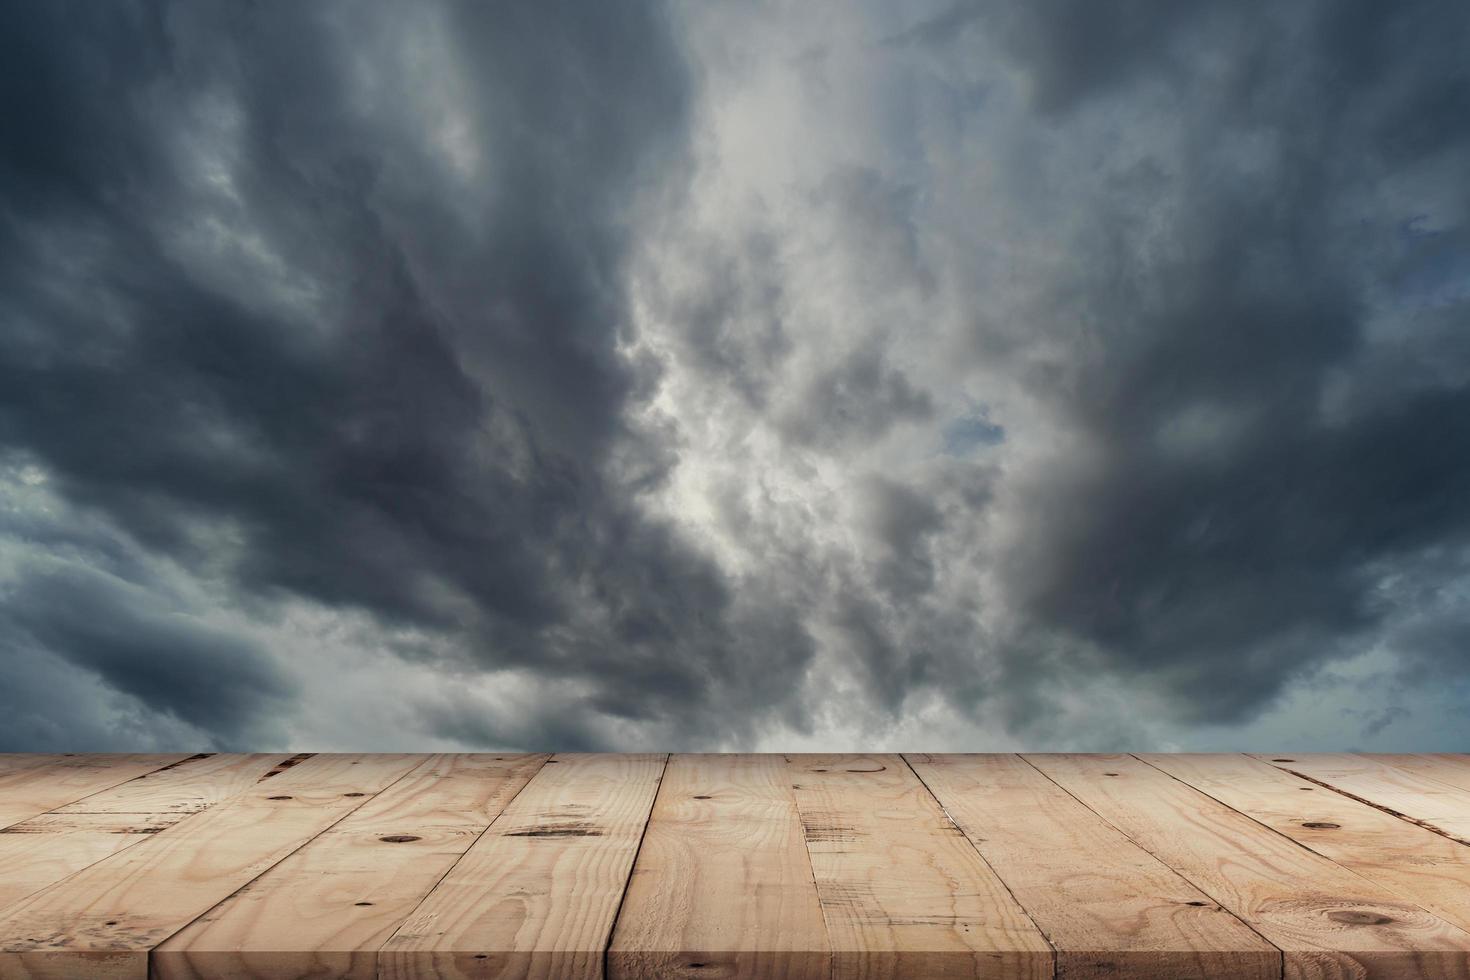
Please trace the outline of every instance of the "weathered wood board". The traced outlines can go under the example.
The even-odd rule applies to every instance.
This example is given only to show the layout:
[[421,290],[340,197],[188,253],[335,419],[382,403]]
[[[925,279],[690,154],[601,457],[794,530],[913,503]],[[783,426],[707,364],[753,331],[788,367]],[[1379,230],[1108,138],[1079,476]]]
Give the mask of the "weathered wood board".
[[716,755],[196,755],[0,755],[0,979],[431,978],[882,980],[917,978],[1411,978],[1470,979],[1470,757],[1451,755]]

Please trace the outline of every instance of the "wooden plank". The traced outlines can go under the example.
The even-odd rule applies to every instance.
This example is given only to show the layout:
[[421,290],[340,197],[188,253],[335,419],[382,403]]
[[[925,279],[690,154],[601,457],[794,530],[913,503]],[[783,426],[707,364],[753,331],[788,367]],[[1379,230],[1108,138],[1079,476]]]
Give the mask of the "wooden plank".
[[835,978],[960,977],[1052,977],[1054,955],[1045,938],[899,755],[794,755],[787,757],[819,896],[833,950],[833,974]]
[[548,756],[447,754],[432,756],[399,781],[161,945],[153,953],[153,980],[225,977],[324,977],[373,979],[378,950],[544,763]]
[[142,776],[56,809],[54,813],[128,813],[155,814],[174,813],[184,815],[201,811],[221,801],[247,792],[291,756],[285,753],[258,753],[254,754],[207,754],[188,759],[178,764]]
[[551,758],[380,951],[379,976],[403,978],[594,978],[602,976],[604,954],[667,758],[663,755],[573,755]]
[[188,759],[178,764],[125,782],[53,811],[16,824],[0,832],[0,911],[81,869],[137,843],[212,804],[248,791],[283,757],[278,755],[218,755]]
[[1238,755],[1178,755],[1140,755],[1145,761],[1337,863],[1393,890],[1401,897],[1470,932],[1470,848],[1343,795],[1327,790],[1257,759]]
[[116,785],[190,758],[189,753],[159,754],[76,755],[64,757],[42,766],[30,767],[22,765],[0,775],[0,828],[8,827]]
[[1434,753],[1411,755],[1374,755],[1369,757],[1388,762],[1401,768],[1421,774],[1462,789],[1470,789],[1470,755],[1455,753]]
[[32,814],[0,831],[0,978],[143,977],[185,977],[599,977],[763,977],[767,978],[1017,976],[1120,977],[1421,977],[1470,979],[1470,849],[1451,836],[1470,819],[1470,759],[1462,755],[1265,755],[1261,756],[909,756],[754,756],[619,756],[557,756],[527,782],[538,761],[483,755],[359,757],[224,756],[0,756],[0,802]]
[[24,769],[38,768],[57,764],[63,760],[76,757],[75,753],[60,754],[20,753],[0,753],[0,775],[6,775]]
[[16,904],[0,916],[0,976],[34,978],[126,978],[147,980],[149,950],[286,856],[411,769],[423,756],[339,756],[317,755],[263,783],[246,794],[213,807],[90,866]]
[[608,951],[608,974],[615,980],[656,980],[660,978],[740,977],[755,980],[823,980],[830,976],[831,954],[790,777],[783,757],[770,755],[676,755],[669,760]]
[[1029,755],[1025,757],[1074,796],[1284,951],[1284,977],[1470,978],[1470,935],[1347,869],[1282,837],[1238,812],[1145,763],[1128,756]]
[[1071,978],[1129,977],[1138,980],[1173,980],[1180,977],[1279,978],[1282,953],[1184,879],[1103,820],[1017,755],[906,755],[912,767],[1056,948],[1058,974]]
[[[1305,776],[1385,809],[1470,844],[1470,792],[1414,769],[1412,756],[1374,756],[1334,753],[1330,754],[1293,754],[1289,756],[1254,756],[1286,771]],[[1403,760],[1407,765],[1395,764],[1394,760]]]

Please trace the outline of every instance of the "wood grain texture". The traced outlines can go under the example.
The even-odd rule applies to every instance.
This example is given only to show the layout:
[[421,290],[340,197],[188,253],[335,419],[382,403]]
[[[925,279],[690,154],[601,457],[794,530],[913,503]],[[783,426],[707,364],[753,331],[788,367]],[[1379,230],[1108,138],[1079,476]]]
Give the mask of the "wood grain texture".
[[1049,977],[1054,971],[1054,953],[1041,933],[899,755],[792,755],[787,760],[833,954],[833,975],[841,980],[910,977]]
[[675,755],[669,761],[609,949],[608,974],[615,980],[655,980],[659,978],[739,977],[754,980],[823,980],[830,976],[831,958],[824,919],[810,868],[790,773],[783,757],[768,755]]
[[129,813],[159,815],[171,813],[182,815],[201,811],[223,800],[240,795],[260,783],[292,756],[285,753],[262,753],[258,754],[209,754],[197,756],[153,772],[147,773],[54,810],[58,814],[78,813],[119,814]]
[[498,756],[491,754],[0,757],[0,812],[26,815],[0,831],[0,980],[15,978],[522,978],[886,978],[1009,977],[1122,978],[1470,978],[1470,849],[1447,830],[1470,826],[1470,761],[1459,755],[1092,756],[872,755]]
[[911,754],[905,758],[1056,948],[1058,974],[1066,977],[1168,980],[1180,977],[1273,979],[1281,975],[1281,953],[1233,915],[1091,811],[1024,760],[1014,755],[953,755]]
[[666,762],[665,755],[557,755],[544,766],[383,947],[378,962],[380,976],[398,978],[530,978],[575,980],[602,976],[605,953]]
[[1027,759],[1074,796],[1283,950],[1285,977],[1470,978],[1470,935],[1380,886],[1299,845],[1152,766],[1129,756],[1027,755]]
[[76,757],[75,753],[58,753],[52,754],[30,753],[0,753],[0,776],[25,769],[38,768],[53,766],[65,759]]
[[1453,767],[1425,764],[1419,756],[1355,755],[1341,753],[1280,756],[1254,756],[1284,770],[1307,777],[1391,811],[1466,843],[1470,843],[1470,789],[1461,788],[1445,780],[1444,775],[1454,776]]
[[64,756],[43,766],[31,767],[19,764],[7,771],[0,772],[0,828],[5,828],[130,780],[190,758],[188,753],[171,754],[87,755]]
[[108,856],[140,842],[206,807],[250,790],[285,756],[279,755],[218,755],[187,759],[175,765],[143,775],[0,831],[0,912],[28,896]]
[[374,978],[378,950],[548,758],[544,755],[484,755],[450,754],[431,756],[397,782],[159,946],[153,956],[153,980],[247,976]]
[[1394,755],[1375,754],[1366,757],[1370,759],[1387,762],[1399,768],[1420,774],[1459,788],[1470,790],[1470,755],[1446,753],[1434,754]]
[[0,917],[0,978],[147,978],[148,951],[409,771],[422,756],[330,756],[318,755],[268,780],[244,795],[222,803],[88,867],[14,905]]
[[1140,758],[1312,850],[1396,892],[1404,900],[1412,902],[1470,932],[1470,848],[1398,818],[1379,809],[1318,786],[1257,759],[1235,755],[1145,755]]

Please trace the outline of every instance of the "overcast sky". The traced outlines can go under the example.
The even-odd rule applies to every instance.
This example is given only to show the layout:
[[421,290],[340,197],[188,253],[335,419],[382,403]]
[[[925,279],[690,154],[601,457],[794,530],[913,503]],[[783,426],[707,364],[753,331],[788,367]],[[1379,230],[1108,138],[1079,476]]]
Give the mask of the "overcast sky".
[[1327,748],[1464,749],[1470,727],[1470,5],[1456,0],[771,0],[276,3],[50,0],[0,4],[0,748],[9,750],[274,749]]

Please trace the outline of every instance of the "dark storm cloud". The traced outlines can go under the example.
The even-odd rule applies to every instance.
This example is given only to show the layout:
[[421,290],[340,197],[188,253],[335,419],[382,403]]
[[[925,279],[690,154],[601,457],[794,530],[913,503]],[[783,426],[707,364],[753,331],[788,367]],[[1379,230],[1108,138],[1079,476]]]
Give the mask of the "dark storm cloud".
[[187,616],[162,614],[146,608],[156,600],[141,590],[92,571],[33,574],[5,597],[9,611],[0,621],[12,650],[31,641],[101,679],[109,687],[217,737],[226,745],[249,746],[252,737],[275,737],[258,719],[270,713],[288,693],[282,676],[259,647],[222,629],[209,627]]
[[913,384],[903,370],[889,363],[881,347],[875,343],[854,350],[810,376],[800,391],[798,403],[782,422],[787,433],[796,442],[829,447],[879,438],[896,426],[908,422],[928,420],[934,413],[932,400],[927,392]]
[[[798,381],[795,401],[780,423],[791,440],[827,450],[874,440],[901,425],[927,421],[935,414],[931,394],[913,382],[900,365],[893,363],[886,346],[903,324],[882,321],[876,324],[831,324],[854,338],[869,333],[838,356],[830,357]],[[876,286],[880,291],[925,290],[933,286],[930,274],[919,254],[913,215],[916,188],[897,184],[869,168],[844,168],[828,176],[810,196],[811,207],[828,222],[822,245],[844,252],[852,265],[847,274],[858,284]]]
[[[1470,8],[1451,3],[1001,2],[848,8],[864,30],[818,30],[788,9],[621,3],[158,3],[0,6],[0,556],[0,637],[11,682],[0,696],[0,740],[19,747],[149,747],[192,738],[256,748],[288,737],[324,673],[385,660],[412,734],[468,745],[545,748],[739,746],[763,734],[879,731],[928,698],[1042,740],[1128,737],[1136,719],[1103,719],[1094,688],[1137,689],[1183,724],[1248,722],[1294,681],[1370,647],[1386,651],[1404,685],[1463,665],[1465,549],[1470,546],[1470,118]],[[296,615],[362,640],[360,658],[306,654]],[[1355,715],[1374,738],[1405,716],[1392,708]],[[1060,720],[1069,697],[1094,710],[1073,728]]]
[[879,477],[860,489],[858,495],[858,526],[866,530],[875,547],[876,556],[874,580],[879,592],[894,601],[912,600],[933,591],[935,573],[930,554],[932,537],[943,528],[943,516],[934,501],[913,489]]
[[[844,82],[900,112],[863,121],[885,136],[886,170],[838,165],[781,220],[809,245],[780,254],[764,290],[790,315],[799,283],[846,290],[828,316],[853,320],[844,336],[785,317],[790,363],[811,358],[774,421],[785,437],[845,476],[835,483],[851,506],[840,547],[813,532],[792,576],[830,583],[820,612],[875,708],[901,719],[910,695],[935,688],[969,718],[999,717],[1031,739],[1126,737],[1137,719],[1101,720],[1100,691],[1128,689],[1183,726],[1247,724],[1294,684],[1369,650],[1418,677],[1462,665],[1463,608],[1439,597],[1465,590],[1460,554],[1470,543],[1470,347],[1470,252],[1464,248],[1470,160],[1470,11],[1449,3],[1002,2],[932,6],[899,31],[879,29]],[[1024,392],[971,422],[951,409],[958,364],[908,366],[945,341],[927,318],[953,311],[925,304],[948,288],[972,294],[962,347],[983,382]],[[997,456],[1001,470],[958,474],[985,491],[955,500],[950,472],[868,447],[928,422],[957,463]],[[823,129],[839,162],[865,135]],[[837,98],[799,119],[812,127],[851,108]],[[1402,715],[1376,713],[1364,737],[1376,737]],[[915,296],[878,330],[891,296]],[[1063,728],[1070,703],[1084,702],[1078,727]],[[821,71],[839,72],[844,56],[829,52]],[[761,553],[783,547],[773,532]]]
[[[625,431],[623,406],[648,379],[615,349],[628,328],[622,271],[635,209],[682,179],[686,68],[657,4],[236,5],[59,3],[5,7],[1,245],[5,327],[0,337],[0,441],[42,466],[69,500],[107,513],[127,535],[201,573],[223,561],[240,607],[291,595],[444,634],[458,666],[519,667],[591,685],[596,694],[567,708],[739,730],[741,708],[707,710],[710,699],[768,683],[801,663],[802,637],[785,635],[761,678],[748,681],[727,582],[666,529],[640,516],[631,494],[659,479],[669,455]],[[268,713],[281,685],[260,650],[150,611],[153,594],[95,580],[22,576],[7,598],[17,624],[33,641],[158,709],[234,738]]]
[[1233,6],[1220,0],[1175,3],[1168,0],[1120,0],[1104,5],[1081,0],[1038,0],[1032,3],[985,0],[964,0],[886,39],[888,44],[947,45],[976,30],[987,31],[1025,71],[1032,103],[1042,112],[1056,112],[1117,82],[1133,78],[1172,59],[1170,42],[1181,23],[1198,22],[1217,8]]
[[695,280],[669,298],[671,317],[683,327],[675,338],[681,343],[676,356],[699,372],[733,386],[745,402],[760,411],[766,408],[784,361],[791,349],[780,283],[767,275],[771,265],[780,261],[777,244],[770,235],[756,235],[731,247],[714,242],[691,243]]
[[[1006,567],[1040,635],[1016,652],[1015,673],[1043,689],[1066,663],[1039,652],[1059,636],[1082,640],[1113,669],[1162,684],[1189,720],[1234,721],[1251,715],[1293,678],[1374,640],[1404,609],[1382,599],[1382,579],[1410,570],[1425,551],[1454,552],[1470,539],[1470,358],[1450,333],[1463,334],[1470,308],[1463,297],[1426,312],[1420,295],[1391,281],[1400,264],[1420,267],[1433,260],[1389,226],[1369,218],[1383,183],[1435,161],[1470,159],[1470,72],[1456,53],[1470,38],[1470,14],[1453,4],[1325,4],[1284,13],[1265,30],[1245,8],[1195,10],[1158,19],[1226,68],[1224,80],[1177,63],[1166,69],[1185,107],[1183,167],[1113,184],[1068,248],[1090,259],[1052,284],[1038,320],[1085,325],[1069,349],[1087,356],[1051,362],[1033,381],[1069,418],[1087,461],[1058,460],[1036,477],[1027,533]],[[1047,98],[1037,111],[1125,91],[1150,58],[1107,31],[1063,80],[1060,57],[1087,18],[1043,18],[1010,51]],[[1232,142],[1263,137],[1274,149],[1263,164],[1237,169],[1228,163]],[[1161,200],[1179,202],[1160,231],[1147,217]],[[1374,317],[1397,319],[1387,340],[1373,334]],[[1463,215],[1463,184],[1443,203]],[[1197,30],[1210,23],[1220,50]]]

